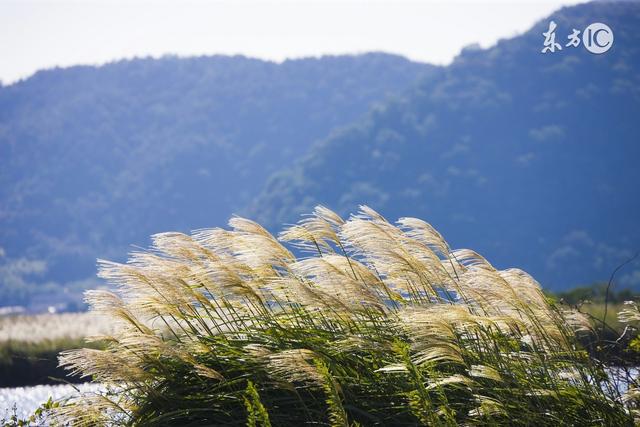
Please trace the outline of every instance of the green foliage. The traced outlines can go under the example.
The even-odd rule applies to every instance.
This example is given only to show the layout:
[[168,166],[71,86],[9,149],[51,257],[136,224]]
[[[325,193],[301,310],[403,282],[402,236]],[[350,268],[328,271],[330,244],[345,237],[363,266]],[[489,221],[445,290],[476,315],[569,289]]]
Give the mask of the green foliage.
[[59,402],[55,402],[50,397],[48,401],[39,406],[29,418],[23,419],[17,417],[15,405],[12,413],[7,420],[7,418],[0,418],[0,426],[5,427],[41,427],[47,424],[47,419],[46,417],[49,412],[59,407]]
[[315,362],[315,366],[321,378],[321,383],[326,397],[326,401],[328,409],[328,415],[331,427],[349,427],[348,417],[342,403],[342,398],[339,391],[339,385],[331,374],[328,367],[325,362],[318,358]]
[[[570,305],[580,305],[587,303],[603,304],[605,301],[608,283],[596,283],[591,285],[576,287],[562,292],[550,293],[558,300]],[[629,289],[624,289],[618,290],[610,288],[609,293],[608,302],[612,304],[621,304],[627,301],[635,300],[640,296],[640,292]]]
[[398,354],[404,366],[409,374],[409,378],[414,389],[407,393],[408,403],[412,413],[421,421],[423,425],[438,426],[445,424],[440,419],[439,415],[432,405],[428,390],[426,389],[425,382],[421,372],[411,359],[410,348],[406,342],[400,341],[394,342],[394,349]]
[[607,283],[596,283],[589,286],[582,286],[558,293],[547,292],[550,303],[558,307],[569,306],[587,316],[592,321],[594,333],[590,334],[579,334],[579,342],[595,357],[610,365],[621,367],[634,367],[640,363],[640,354],[635,349],[638,336],[638,330],[635,326],[620,320],[619,314],[627,309],[627,302],[638,300],[640,296],[637,292],[629,289],[615,290],[612,285],[609,289],[609,294],[607,299]]
[[258,392],[253,383],[249,380],[247,384],[245,399],[245,406],[247,410],[247,427],[271,427],[271,425],[267,411],[260,399]]

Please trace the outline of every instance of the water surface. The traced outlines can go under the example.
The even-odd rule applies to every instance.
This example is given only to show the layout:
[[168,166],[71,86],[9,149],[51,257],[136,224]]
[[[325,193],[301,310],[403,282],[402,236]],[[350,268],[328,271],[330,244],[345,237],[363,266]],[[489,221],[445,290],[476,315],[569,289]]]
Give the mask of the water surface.
[[0,420],[7,418],[14,414],[14,407],[16,415],[20,418],[28,418],[39,406],[47,401],[51,397],[55,400],[71,396],[78,393],[78,390],[82,392],[91,392],[100,390],[100,384],[92,383],[69,385],[65,384],[57,385],[41,385],[25,387],[7,388],[0,388]]

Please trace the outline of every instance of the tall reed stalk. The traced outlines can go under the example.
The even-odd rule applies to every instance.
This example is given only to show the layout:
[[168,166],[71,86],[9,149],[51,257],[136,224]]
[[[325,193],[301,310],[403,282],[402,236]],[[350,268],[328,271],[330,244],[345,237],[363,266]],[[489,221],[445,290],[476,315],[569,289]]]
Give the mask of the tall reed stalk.
[[[81,349],[62,353],[60,363],[69,369],[103,383],[110,392],[77,397],[54,410],[53,421],[75,425],[278,426],[325,425],[337,426],[376,425],[410,426],[493,425],[632,425],[633,417],[602,367],[577,345],[577,334],[588,333],[592,325],[577,312],[565,311],[549,303],[534,278],[519,269],[498,270],[472,250],[453,250],[432,226],[416,218],[402,218],[394,225],[367,206],[346,221],[322,206],[275,238],[259,225],[242,217],[230,220],[231,230],[213,229],[195,231],[191,236],[177,233],[155,234],[151,250],[132,253],[127,265],[100,260],[100,276],[117,286],[115,291],[89,291],[86,297],[93,311],[113,321],[115,334],[94,338],[109,341],[106,350]],[[287,242],[295,249],[289,250],[279,242]]]

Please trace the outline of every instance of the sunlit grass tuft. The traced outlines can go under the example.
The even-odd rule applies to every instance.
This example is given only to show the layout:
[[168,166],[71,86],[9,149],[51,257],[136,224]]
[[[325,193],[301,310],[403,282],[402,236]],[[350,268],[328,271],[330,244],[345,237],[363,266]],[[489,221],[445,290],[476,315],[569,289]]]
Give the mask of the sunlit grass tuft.
[[631,425],[633,420],[619,391],[609,381],[602,367],[577,345],[576,334],[590,333],[592,324],[582,314],[550,305],[533,278],[519,269],[498,270],[472,250],[451,250],[438,231],[419,219],[403,218],[394,225],[366,206],[347,221],[320,206],[311,215],[279,236],[306,256],[297,257],[257,223],[233,217],[230,230],[200,230],[189,236],[177,233],[155,234],[150,251],[132,253],[127,265],[101,261],[100,275],[117,286],[117,292],[93,291],[86,294],[93,311],[109,318],[115,328],[106,350],[81,349],[63,353],[59,361],[70,370],[93,378],[112,390],[108,395],[84,395],[55,409],[54,420],[75,425],[201,425],[298,426],[307,424],[341,426],[368,425]]

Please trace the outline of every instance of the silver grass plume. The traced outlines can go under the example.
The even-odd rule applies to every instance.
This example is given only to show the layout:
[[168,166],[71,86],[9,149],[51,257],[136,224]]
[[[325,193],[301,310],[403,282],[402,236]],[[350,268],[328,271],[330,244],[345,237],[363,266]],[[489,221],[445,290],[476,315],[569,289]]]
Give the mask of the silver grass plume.
[[[567,367],[568,361],[583,363],[574,335],[591,327],[579,313],[560,310],[548,303],[535,279],[519,269],[496,270],[485,258],[470,249],[453,250],[433,226],[416,218],[401,218],[395,225],[366,205],[347,220],[321,205],[313,213],[280,233],[278,240],[256,222],[234,216],[229,222],[231,230],[203,229],[188,235],[177,233],[154,234],[150,250],[133,252],[127,264],[99,261],[99,275],[114,286],[114,291],[90,291],[85,295],[91,310],[112,320],[114,333],[96,338],[106,342],[105,350],[80,349],[62,353],[59,363],[74,373],[93,378],[113,391],[107,394],[80,396],[62,405],[51,414],[53,423],[77,425],[109,425],[151,423],[163,419],[160,409],[184,397],[191,404],[201,403],[218,417],[246,407],[266,420],[277,425],[277,407],[286,407],[286,401],[272,396],[323,395],[330,423],[347,426],[347,418],[359,416],[347,407],[388,404],[394,392],[407,408],[403,415],[428,424],[500,424],[509,407],[494,390],[509,390],[533,408],[541,402],[559,412],[565,403],[560,394],[571,387],[608,403],[589,360],[581,369]],[[305,254],[300,259],[282,244],[288,243]],[[638,319],[637,310],[627,310],[624,319]],[[583,416],[596,417],[596,408]],[[347,406],[341,400],[356,399]]]

